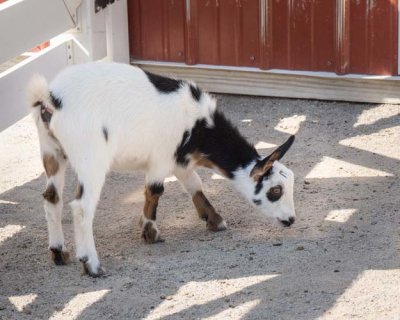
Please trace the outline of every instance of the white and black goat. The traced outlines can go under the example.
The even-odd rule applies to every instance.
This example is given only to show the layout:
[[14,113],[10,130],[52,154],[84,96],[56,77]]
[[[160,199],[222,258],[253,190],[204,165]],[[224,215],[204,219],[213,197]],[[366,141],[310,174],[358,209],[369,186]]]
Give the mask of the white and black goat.
[[286,226],[290,226],[295,220],[293,197],[294,174],[279,161],[294,141],[294,135],[268,157],[262,159],[253,146],[248,143],[216,107],[216,102],[210,95],[200,90],[194,83],[167,78],[146,72],[134,66],[112,63],[91,63],[70,67],[61,72],[49,86],[42,76],[33,77],[28,91],[39,135],[42,158],[47,177],[47,186],[43,195],[49,235],[49,248],[55,264],[65,264],[68,260],[61,223],[64,174],[68,160],[76,172],[79,181],[76,198],[71,204],[73,212],[77,256],[90,276],[98,276],[103,272],[96,252],[92,228],[93,219],[107,172],[112,169],[121,170],[143,169],[146,173],[144,210],[141,220],[142,236],[146,242],[153,243],[161,240],[156,224],[156,211],[159,198],[163,192],[163,182],[167,176],[174,174],[190,194],[200,217],[207,221],[207,228],[214,231],[226,229],[226,223],[209,202],[203,193],[201,181],[194,169],[198,165],[212,168],[231,180],[236,187],[251,203],[265,214],[276,218]]

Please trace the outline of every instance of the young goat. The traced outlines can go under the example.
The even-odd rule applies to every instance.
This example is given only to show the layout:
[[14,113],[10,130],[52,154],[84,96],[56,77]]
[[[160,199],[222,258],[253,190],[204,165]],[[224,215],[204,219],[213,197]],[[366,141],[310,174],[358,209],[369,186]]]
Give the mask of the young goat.
[[111,169],[124,170],[142,169],[146,172],[144,213],[141,218],[142,236],[147,243],[154,243],[160,240],[160,234],[156,225],[156,211],[159,198],[163,192],[163,180],[171,174],[175,175],[190,194],[200,217],[207,222],[207,228],[213,231],[226,229],[226,223],[209,202],[202,191],[201,181],[194,168],[199,165],[214,169],[229,179],[248,200],[265,214],[276,218],[286,226],[290,226],[295,220],[293,197],[294,174],[279,161],[294,141],[294,136],[263,160],[257,152],[216,108],[215,100],[192,83],[151,74],[133,66],[113,63],[89,63],[68,68],[59,74],[49,86],[43,77],[37,76],[32,79],[29,89],[30,100],[33,107],[33,116],[38,129],[42,158],[47,177],[46,190],[43,194],[49,235],[49,248],[56,265],[66,264],[69,255],[66,251],[61,221],[64,174],[68,160],[77,174],[79,183],[75,200],[71,204],[73,212],[77,258],[82,262],[85,272],[92,276],[100,276],[103,271],[98,258],[93,237],[92,224],[96,208],[107,172]]

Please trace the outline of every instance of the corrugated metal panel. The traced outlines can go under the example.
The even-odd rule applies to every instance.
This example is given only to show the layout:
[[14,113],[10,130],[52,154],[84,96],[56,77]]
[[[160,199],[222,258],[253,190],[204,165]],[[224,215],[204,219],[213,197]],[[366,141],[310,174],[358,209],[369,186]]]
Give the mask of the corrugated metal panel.
[[355,0],[350,2],[350,39],[349,43],[350,47],[350,63],[349,72],[354,73],[392,75],[397,75],[397,19],[397,0]]
[[268,0],[267,20],[272,20],[268,25],[268,34],[270,45],[270,53],[269,68],[275,68],[297,70],[326,71],[334,71],[335,51],[335,42],[336,0],[290,0],[286,1],[276,0]]
[[185,62],[189,64],[202,64],[236,66],[250,66],[265,69],[279,69],[335,72],[339,74],[351,73],[397,75],[397,0],[130,0],[129,5],[131,48],[131,55],[136,59]]
[[143,59],[160,61],[185,62],[185,0],[132,0],[128,2],[128,14],[130,30],[130,48],[131,56],[136,59]]
[[195,23],[195,29],[196,63],[219,65],[242,66],[258,66],[259,62],[259,5],[258,1],[250,0],[234,0],[236,1],[212,0],[199,1],[191,0],[191,7],[192,17]]

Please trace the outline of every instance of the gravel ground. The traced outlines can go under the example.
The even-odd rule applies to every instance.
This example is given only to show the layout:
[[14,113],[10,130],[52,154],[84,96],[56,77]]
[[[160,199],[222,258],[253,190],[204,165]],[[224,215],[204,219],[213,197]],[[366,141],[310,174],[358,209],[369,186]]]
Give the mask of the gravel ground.
[[[295,200],[298,219],[292,228],[283,228],[255,212],[227,181],[207,170],[198,170],[204,182],[205,193],[228,223],[228,231],[212,234],[198,218],[190,198],[173,178],[168,183],[158,211],[158,225],[166,242],[147,246],[141,239],[138,223],[143,204],[143,174],[109,173],[96,214],[94,229],[98,252],[107,271],[107,277],[98,279],[81,276],[79,263],[75,261],[64,267],[57,267],[49,263],[47,255],[47,233],[41,195],[45,181],[38,150],[37,134],[29,117],[0,133],[0,319],[311,319],[400,319],[400,219],[399,215],[400,107],[395,105],[379,105],[218,95],[219,105],[262,154],[268,154],[273,146],[284,142],[290,133],[297,133],[296,142],[282,161],[295,172]],[[74,255],[72,217],[68,202],[72,200],[76,182],[73,172],[68,170],[64,199],[65,206],[63,222],[67,246]]]

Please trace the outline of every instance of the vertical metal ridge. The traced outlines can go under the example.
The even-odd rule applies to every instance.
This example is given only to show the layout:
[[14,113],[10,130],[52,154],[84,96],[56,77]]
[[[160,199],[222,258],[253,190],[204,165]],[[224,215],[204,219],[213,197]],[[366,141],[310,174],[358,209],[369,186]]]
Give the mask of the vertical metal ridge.
[[241,65],[242,55],[241,45],[242,41],[242,32],[241,34],[242,26],[242,10],[241,6],[239,2],[236,2],[235,13],[236,16],[234,21],[234,34],[235,58],[235,62],[236,66],[237,66]]
[[185,0],[185,25],[185,49],[186,53],[185,56],[185,60],[186,64],[191,65],[197,64],[196,63],[196,55],[195,34],[194,36],[195,30],[195,24],[193,20],[192,11],[192,5],[191,0]]
[[336,56],[336,74],[345,74],[349,72],[350,54],[349,40],[350,36],[349,31],[349,24],[350,2],[347,0],[337,0],[337,17]]
[[291,55],[292,49],[291,51],[292,45],[292,30],[293,22],[292,24],[293,14],[293,0],[289,0],[288,3],[288,28],[287,49],[288,47],[287,58],[287,68],[290,69],[294,69],[292,63],[292,59]]
[[400,73],[400,29],[399,31],[400,25],[400,1],[398,0],[397,1],[397,15],[395,10],[394,16],[396,28],[397,34],[397,44],[396,48],[397,52],[397,56],[395,60],[395,66],[397,63],[397,69],[394,73],[395,75],[399,75]]
[[216,23],[217,31],[216,29],[217,35],[217,43],[216,47],[217,51],[217,64],[221,64],[221,23],[220,8],[218,0],[215,0],[215,6],[216,4],[215,11],[215,15]]
[[162,37],[161,41],[162,49],[162,59],[164,60],[168,60],[169,56],[168,49],[168,33],[169,29],[168,24],[168,10],[167,12],[168,7],[165,5],[166,3],[164,0],[161,5],[162,15],[161,14],[162,19],[161,23],[162,29]]
[[314,0],[311,4],[310,8],[311,12],[310,14],[311,18],[310,23],[310,38],[311,36],[310,43],[311,47],[310,54],[311,52],[310,62],[311,70],[316,70],[317,68],[317,62],[315,56],[316,49],[315,32],[315,6],[316,4]]
[[260,0],[259,4],[260,12],[260,17],[259,15],[260,23],[260,59],[259,67],[262,69],[270,69],[272,63],[271,50],[272,34],[270,26],[271,26],[270,15],[270,11],[271,9],[269,4],[269,0]]
[[371,26],[370,25],[370,16],[371,4],[371,0],[367,0],[366,6],[365,19],[365,57],[367,72],[365,73],[369,74],[371,71],[371,56],[370,54],[372,44],[373,46],[373,41],[372,37],[370,37]]

